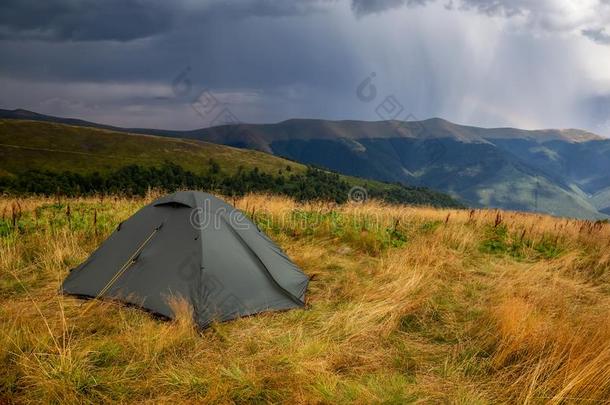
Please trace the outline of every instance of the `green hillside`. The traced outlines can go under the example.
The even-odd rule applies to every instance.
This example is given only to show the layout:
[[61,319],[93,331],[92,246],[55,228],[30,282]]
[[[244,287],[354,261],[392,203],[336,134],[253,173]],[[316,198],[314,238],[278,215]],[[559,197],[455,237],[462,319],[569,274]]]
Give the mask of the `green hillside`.
[[71,195],[116,192],[125,192],[142,195],[148,188],[157,188],[169,191],[184,187],[201,189],[226,194],[242,194],[250,192],[265,192],[288,195],[298,199],[325,199],[344,203],[350,196],[350,187],[357,186],[364,188],[369,196],[392,202],[441,206],[460,206],[450,196],[422,188],[416,188],[361,179],[331,173],[258,151],[247,150],[199,141],[118,132],[106,129],[70,125],[58,123],[21,120],[0,120],[0,192],[50,194],[58,192]]
[[70,171],[81,173],[106,172],[129,165],[158,166],[165,161],[179,163],[183,168],[200,174],[207,170],[209,158],[213,158],[226,171],[233,174],[240,165],[248,168],[257,166],[263,172],[275,172],[289,165],[297,172],[304,172],[305,166],[260,152],[229,147],[200,141],[141,135],[128,135],[124,133],[101,129],[46,122],[11,120],[0,120],[0,165],[4,173],[18,173],[31,169],[48,170],[57,172]]

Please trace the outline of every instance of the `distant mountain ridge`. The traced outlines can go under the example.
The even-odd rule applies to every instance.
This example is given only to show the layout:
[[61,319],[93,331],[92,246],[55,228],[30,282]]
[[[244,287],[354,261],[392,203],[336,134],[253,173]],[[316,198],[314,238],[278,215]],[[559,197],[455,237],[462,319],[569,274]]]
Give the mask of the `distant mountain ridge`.
[[52,122],[78,126],[99,128],[103,129],[118,130],[124,131],[124,128],[90,122],[85,120],[52,116],[38,113],[23,109],[16,109],[12,110],[0,109],[0,119],[17,119],[37,121]]
[[[267,142],[294,138],[293,132],[287,132],[287,130],[300,132],[300,138],[315,138],[322,137],[327,139],[340,138],[354,139],[365,138],[443,138],[448,137],[467,142],[483,142],[487,139],[517,138],[541,141],[561,140],[569,142],[585,142],[595,140],[606,140],[606,138],[590,132],[578,129],[560,129],[526,130],[508,127],[500,128],[485,128],[455,124],[441,118],[432,118],[420,121],[373,121],[345,120],[335,121],[316,119],[290,119],[273,124],[252,124],[224,125],[208,128],[189,130],[176,130],[141,128],[128,128],[96,123],[80,119],[51,116],[23,109],[6,110],[0,108],[0,118],[9,119],[22,119],[62,123],[72,125],[165,136],[169,135],[184,138],[193,138],[227,136],[235,136],[236,126],[242,130],[238,136],[242,136],[245,131],[251,136],[264,138]],[[273,128],[282,128],[279,132]],[[317,131],[307,131],[313,128]]]
[[511,128],[488,129],[459,125],[437,118],[417,122],[382,121],[378,122],[304,120],[290,120],[276,124],[224,126],[185,132],[179,135],[245,148],[257,149],[303,162],[319,165],[348,174],[429,187],[449,193],[474,205],[531,211],[541,211],[556,215],[589,218],[605,218],[609,211],[607,197],[610,193],[610,140],[582,130],[523,130]]
[[23,110],[0,110],[0,118],[32,119],[111,129],[118,131],[193,139],[270,153],[308,164],[313,164],[354,176],[427,187],[448,193],[473,205],[549,213],[554,215],[587,218],[607,218],[610,212],[610,140],[589,132],[575,129],[561,130],[524,130],[513,128],[483,128],[460,125],[438,118],[421,121],[332,121],[313,119],[293,119],[274,124],[248,124],[228,125],[188,131],[179,131],[133,128],[119,128],[76,120],[45,116]]

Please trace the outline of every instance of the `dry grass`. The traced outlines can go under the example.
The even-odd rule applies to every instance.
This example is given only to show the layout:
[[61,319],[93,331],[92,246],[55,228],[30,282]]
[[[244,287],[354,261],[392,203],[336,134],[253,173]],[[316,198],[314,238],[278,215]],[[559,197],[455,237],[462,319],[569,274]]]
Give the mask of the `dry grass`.
[[0,402],[97,403],[101,402],[312,403],[403,403],[407,402],[498,403],[587,403],[608,401],[610,394],[610,225],[507,212],[442,210],[367,203],[363,205],[301,204],[279,197],[251,196],[235,201],[313,278],[308,291],[308,309],[264,314],[215,325],[200,333],[193,328],[189,307],[177,297],[172,304],[178,319],[172,322],[158,320],[139,310],[110,303],[97,303],[85,314],[82,300],[57,295],[57,288],[69,269],[83,260],[115,227],[153,197],[139,200],[113,198],[0,200]]

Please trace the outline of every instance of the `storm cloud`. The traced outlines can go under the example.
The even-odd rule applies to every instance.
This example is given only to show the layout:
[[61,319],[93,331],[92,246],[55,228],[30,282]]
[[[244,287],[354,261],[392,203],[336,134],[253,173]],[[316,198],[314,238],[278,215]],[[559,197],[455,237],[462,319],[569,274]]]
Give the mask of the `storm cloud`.
[[352,7],[358,15],[377,13],[403,6],[410,7],[426,5],[437,1],[443,4],[446,9],[460,11],[475,11],[493,17],[498,16],[514,20],[514,24],[525,30],[534,31],[542,31],[559,33],[564,32],[579,32],[598,43],[610,44],[610,35],[605,32],[605,27],[610,25],[610,1],[606,0],[352,0]]
[[587,29],[582,31],[583,35],[584,35],[588,37],[594,41],[598,43],[606,45],[610,45],[610,33],[606,32],[605,28],[600,28],[602,29]]
[[357,16],[363,16],[369,14],[378,13],[404,6],[410,7],[419,6],[423,6],[430,2],[435,1],[435,0],[359,0],[352,0],[352,9]]
[[[169,32],[187,23],[204,24],[219,20],[255,17],[270,17],[303,16],[311,13],[328,11],[338,0],[245,0],[233,1],[211,0],[200,2],[181,0],[170,2],[159,0],[84,0],[76,2],[69,0],[52,0],[41,2],[5,0],[0,15],[0,38],[15,39],[94,41],[106,40],[127,41],[149,37]],[[359,17],[383,12],[401,7],[417,7],[439,2],[448,10],[466,11],[473,10],[487,15],[519,19],[527,28],[551,31],[577,31],[597,42],[609,43],[605,28],[610,22],[610,2],[606,0],[382,0],[351,0],[351,10]]]
[[0,16],[0,32],[1,38],[49,40],[97,41],[104,40],[126,41],[154,36],[170,31],[187,21],[205,23],[213,19],[256,17],[277,17],[295,15],[303,15],[320,10],[324,3],[333,0],[252,0],[234,1],[210,0],[202,2],[194,2],[187,0],[168,1],[160,0],[84,0],[75,2],[70,0],[50,0],[42,2],[15,0],[5,0],[2,5],[2,12]]
[[[0,5],[0,108],[27,108],[44,113],[77,117],[112,124],[135,127],[196,128],[212,124],[191,107],[202,94],[211,94],[244,122],[273,122],[296,117],[380,120],[375,107],[389,96],[398,101],[405,112],[420,119],[437,116],[463,123],[488,126],[553,127],[579,127],[608,134],[604,100],[610,97],[610,48],[607,43],[609,1],[531,0],[379,0],[289,0],[195,1],[132,0],[20,2],[9,0]],[[359,85],[371,76],[378,98],[365,103],[355,95]]]

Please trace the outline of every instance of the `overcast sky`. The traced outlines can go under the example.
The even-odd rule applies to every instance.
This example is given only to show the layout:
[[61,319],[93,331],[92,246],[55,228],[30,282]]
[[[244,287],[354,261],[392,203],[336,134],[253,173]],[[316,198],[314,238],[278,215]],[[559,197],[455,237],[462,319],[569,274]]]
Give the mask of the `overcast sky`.
[[163,0],[50,0],[42,1],[2,0],[0,12],[0,108],[24,108],[47,114],[75,117],[122,126],[188,129],[237,120],[244,122],[275,122],[295,117],[310,118],[377,120],[383,118],[406,119],[440,117],[459,123],[486,126],[513,126],[527,128],[582,128],[610,136],[610,0],[180,0],[171,2]]

